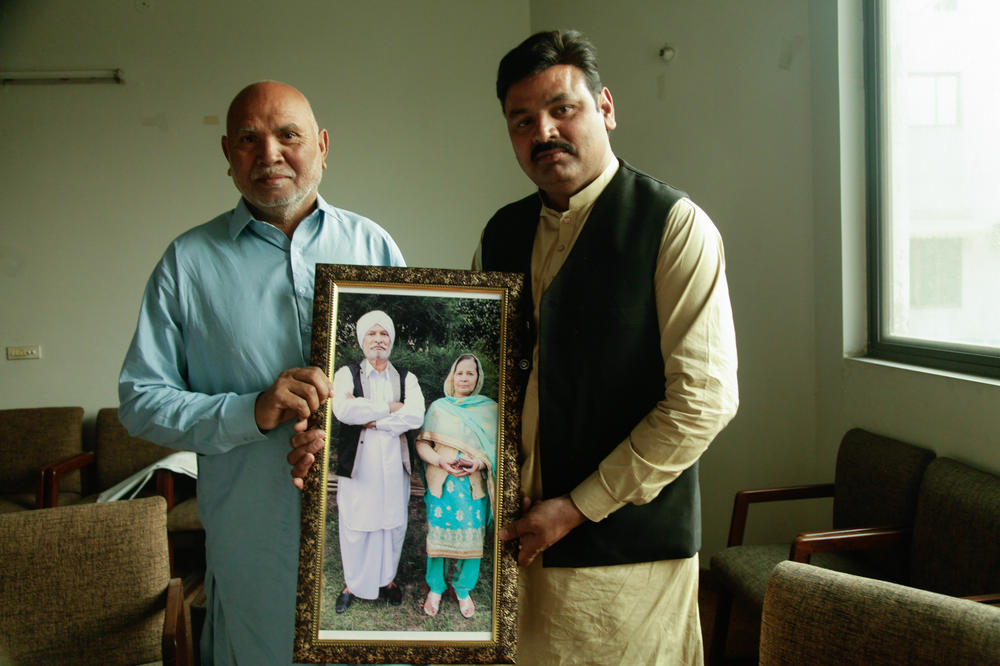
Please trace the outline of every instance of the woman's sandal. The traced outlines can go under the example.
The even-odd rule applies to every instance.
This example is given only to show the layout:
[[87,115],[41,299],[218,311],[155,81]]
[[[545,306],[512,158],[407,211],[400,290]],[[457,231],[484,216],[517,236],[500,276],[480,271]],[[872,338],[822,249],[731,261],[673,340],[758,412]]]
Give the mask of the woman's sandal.
[[458,603],[460,611],[463,617],[470,618],[475,614],[475,605],[470,595],[464,599],[458,599]]
[[441,595],[433,592],[428,592],[422,607],[424,612],[429,616],[436,616],[439,612],[441,600]]

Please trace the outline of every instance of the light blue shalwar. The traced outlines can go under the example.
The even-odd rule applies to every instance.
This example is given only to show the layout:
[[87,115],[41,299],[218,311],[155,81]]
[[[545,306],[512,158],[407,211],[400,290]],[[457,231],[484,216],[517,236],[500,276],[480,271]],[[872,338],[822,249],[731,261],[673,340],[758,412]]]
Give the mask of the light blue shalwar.
[[198,502],[200,518],[206,530],[207,570],[206,577],[207,617],[202,645],[203,663],[271,666],[291,663],[299,544],[300,495],[292,485],[287,457],[292,430],[290,421],[267,433],[260,433],[254,419],[255,400],[284,370],[309,364],[315,263],[405,265],[399,249],[386,232],[372,221],[319,200],[317,210],[298,225],[291,240],[275,227],[254,219],[242,198],[236,208],[179,236],[168,248],[147,283],[135,334],[123,365],[119,383],[120,419],[132,434],[172,448],[192,450],[199,454]]

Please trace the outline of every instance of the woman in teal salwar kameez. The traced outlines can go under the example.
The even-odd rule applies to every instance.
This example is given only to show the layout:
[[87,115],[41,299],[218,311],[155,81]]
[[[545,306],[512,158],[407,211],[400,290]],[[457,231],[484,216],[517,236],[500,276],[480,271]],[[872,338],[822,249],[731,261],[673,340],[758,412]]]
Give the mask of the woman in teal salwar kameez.
[[422,607],[428,615],[436,615],[448,583],[445,579],[448,558],[456,561],[456,573],[452,582],[462,615],[467,618],[474,614],[475,608],[470,593],[478,580],[486,528],[492,517],[494,468],[496,460],[497,402],[479,394],[483,383],[482,365],[473,354],[462,354],[453,364],[444,385],[445,396],[433,402],[426,412],[423,428],[417,440],[417,453],[425,463],[426,504],[428,527],[426,546],[428,559],[426,581],[430,589]]

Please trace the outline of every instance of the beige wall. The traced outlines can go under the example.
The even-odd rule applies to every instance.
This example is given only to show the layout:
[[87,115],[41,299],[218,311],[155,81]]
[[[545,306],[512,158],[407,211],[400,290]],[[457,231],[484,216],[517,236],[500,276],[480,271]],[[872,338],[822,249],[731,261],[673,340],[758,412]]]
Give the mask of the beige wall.
[[0,346],[41,344],[41,361],[0,361],[0,407],[79,404],[92,416],[99,407],[117,404],[116,376],[134,327],[143,285],[167,243],[179,233],[235,205],[238,195],[228,177],[220,143],[228,101],[245,83],[266,78],[284,80],[304,90],[333,139],[321,193],[334,204],[367,215],[389,229],[412,266],[468,268],[483,222],[496,207],[528,191],[528,183],[514,161],[492,89],[497,60],[528,31],[528,2],[470,3],[462,0],[346,2],[150,0],[148,12],[138,11],[133,0],[23,0],[0,4],[0,70],[122,68],[126,85],[7,86],[0,89],[0,180],[5,194],[0,242]]
[[[91,418],[99,407],[116,403],[116,375],[132,330],[144,281],[168,241],[180,232],[232,206],[237,201],[219,149],[220,120],[231,95],[249,80],[277,77],[304,90],[333,137],[330,167],[320,191],[333,203],[369,215],[392,232],[411,265],[464,268],[487,215],[530,188],[511,155],[492,90],[497,59],[531,30],[576,27],[590,34],[600,49],[604,79],[614,95],[619,126],[611,139],[619,156],[688,192],[712,216],[724,236],[739,345],[742,403],[739,415],[706,454],[703,466],[705,555],[723,546],[735,489],[830,479],[839,435],[855,424],[913,441],[996,471],[1000,387],[843,359],[863,345],[863,155],[859,120],[860,71],[856,1],[623,0],[614,7],[592,0],[309,2],[210,2],[153,0],[145,13],[128,0],[24,0],[0,4],[0,69],[122,67],[128,82],[125,86],[24,86],[0,88],[0,172],[5,194],[0,242],[0,346],[42,344],[41,361],[0,361],[0,408],[79,403]],[[822,501],[806,508],[768,507],[753,512],[751,538],[787,537],[803,525],[819,522]],[[668,41],[678,53],[670,65],[658,60],[657,51]]]

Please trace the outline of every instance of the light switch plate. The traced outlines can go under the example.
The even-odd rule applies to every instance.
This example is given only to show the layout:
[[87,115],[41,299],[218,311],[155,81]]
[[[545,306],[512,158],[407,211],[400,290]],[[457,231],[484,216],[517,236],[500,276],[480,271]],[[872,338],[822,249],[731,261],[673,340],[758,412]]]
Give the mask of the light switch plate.
[[6,347],[7,360],[31,360],[41,358],[41,351],[39,345],[30,345],[26,346]]

